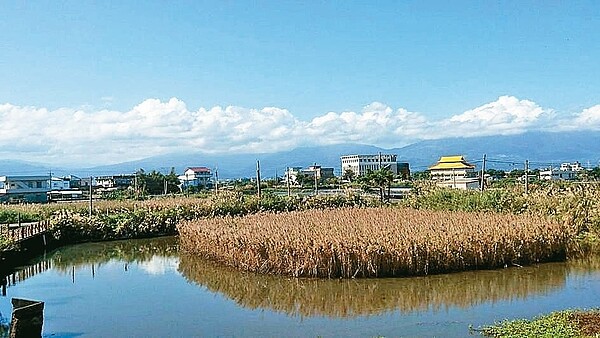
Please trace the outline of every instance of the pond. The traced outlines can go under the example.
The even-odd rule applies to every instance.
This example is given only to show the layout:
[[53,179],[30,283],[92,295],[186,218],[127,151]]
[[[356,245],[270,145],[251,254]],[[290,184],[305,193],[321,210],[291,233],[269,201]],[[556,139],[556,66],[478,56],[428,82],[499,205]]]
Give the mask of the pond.
[[10,299],[14,297],[45,301],[44,336],[63,337],[112,336],[131,337],[249,336],[272,337],[424,336],[464,337],[470,335],[469,326],[477,327],[507,318],[531,317],[552,311],[570,308],[588,308],[600,306],[600,258],[588,258],[562,263],[551,263],[534,266],[409,278],[335,280],[297,279],[240,272],[179,252],[176,236],[161,238],[84,244],[60,248],[42,257],[10,276],[0,298],[0,312],[5,320],[10,319],[11,308]]

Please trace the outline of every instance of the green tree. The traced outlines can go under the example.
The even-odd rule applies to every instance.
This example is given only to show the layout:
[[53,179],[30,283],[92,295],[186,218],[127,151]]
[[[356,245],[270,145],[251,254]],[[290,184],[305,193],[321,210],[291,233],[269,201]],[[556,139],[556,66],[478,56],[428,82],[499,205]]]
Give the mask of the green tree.
[[346,169],[343,174],[342,179],[348,181],[348,182],[352,182],[356,177],[356,175],[353,170],[349,169]]
[[600,180],[600,167],[596,167],[588,171],[588,176],[591,178],[589,179]]
[[365,176],[363,182],[371,186],[376,186],[379,190],[381,202],[386,198],[385,194],[386,188],[388,192],[388,199],[389,197],[389,191],[393,180],[395,176],[394,173],[387,168],[383,168],[378,170],[368,172]]
[[136,173],[137,187],[137,194],[142,196],[147,195],[157,195],[165,193],[165,185],[167,193],[175,193],[180,191],[179,186],[179,181],[173,167],[169,174],[165,175],[153,169],[150,173],[146,173],[143,169],[139,169]]

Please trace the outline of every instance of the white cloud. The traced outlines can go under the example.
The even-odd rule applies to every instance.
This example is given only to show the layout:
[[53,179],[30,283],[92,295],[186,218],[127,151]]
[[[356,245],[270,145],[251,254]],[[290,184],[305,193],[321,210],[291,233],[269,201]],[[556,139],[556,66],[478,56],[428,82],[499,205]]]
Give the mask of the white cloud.
[[592,107],[585,109],[575,117],[575,118],[570,125],[576,129],[581,129],[600,130],[600,104]]
[[291,149],[298,146],[354,142],[389,147],[398,147],[420,140],[446,137],[509,134],[547,128],[550,124],[565,125],[581,129],[600,129],[600,105],[586,109],[571,119],[550,120],[555,116],[553,110],[543,108],[531,101],[518,99],[511,96],[501,96],[495,101],[442,120],[431,120],[421,113],[401,108],[393,108],[377,101],[364,107],[362,111],[330,112],[306,121],[300,119],[286,109],[271,107],[256,109],[235,106],[189,109],[183,101],[173,97],[167,101],[147,99],[128,111],[80,109],[63,108],[54,110],[44,108],[0,104],[0,157],[43,162],[61,165],[77,164],[81,166],[120,162],[173,152],[270,152]]
[[528,100],[520,100],[512,96],[501,96],[495,101],[467,111],[461,114],[455,115],[446,120],[440,121],[438,128],[441,130],[444,136],[476,136],[499,135],[516,134],[524,132],[533,127],[541,127],[544,115],[548,115],[553,111],[544,109],[533,102]]
[[172,272],[177,271],[179,263],[179,258],[175,257],[170,257],[152,256],[151,260],[140,262],[139,261],[138,266],[147,273],[151,275],[163,275],[168,272]]

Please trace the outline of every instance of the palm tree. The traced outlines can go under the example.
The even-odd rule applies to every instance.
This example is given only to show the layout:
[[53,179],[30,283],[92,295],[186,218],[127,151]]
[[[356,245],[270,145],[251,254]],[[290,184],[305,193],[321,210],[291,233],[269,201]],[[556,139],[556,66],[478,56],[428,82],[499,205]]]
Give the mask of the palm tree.
[[380,192],[380,198],[383,203],[384,200],[386,186],[388,190],[388,199],[389,197],[389,190],[392,182],[394,178],[394,173],[387,168],[383,168],[378,170],[369,172],[367,175],[367,179],[374,185],[378,187]]

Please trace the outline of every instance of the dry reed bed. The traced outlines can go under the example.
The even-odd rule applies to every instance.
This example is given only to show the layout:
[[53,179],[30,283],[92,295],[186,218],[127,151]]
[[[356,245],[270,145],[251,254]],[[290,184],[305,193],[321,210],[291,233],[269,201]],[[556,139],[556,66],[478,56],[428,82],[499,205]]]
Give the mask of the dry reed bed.
[[206,257],[243,270],[265,273],[272,273],[300,277],[378,277],[420,275],[464,270],[496,268],[514,264],[521,265],[564,258],[575,232],[574,228],[556,222],[532,216],[489,213],[450,212],[387,208],[343,208],[330,210],[313,210],[275,214],[258,214],[242,217],[221,217],[183,222],[178,225],[182,250]]

